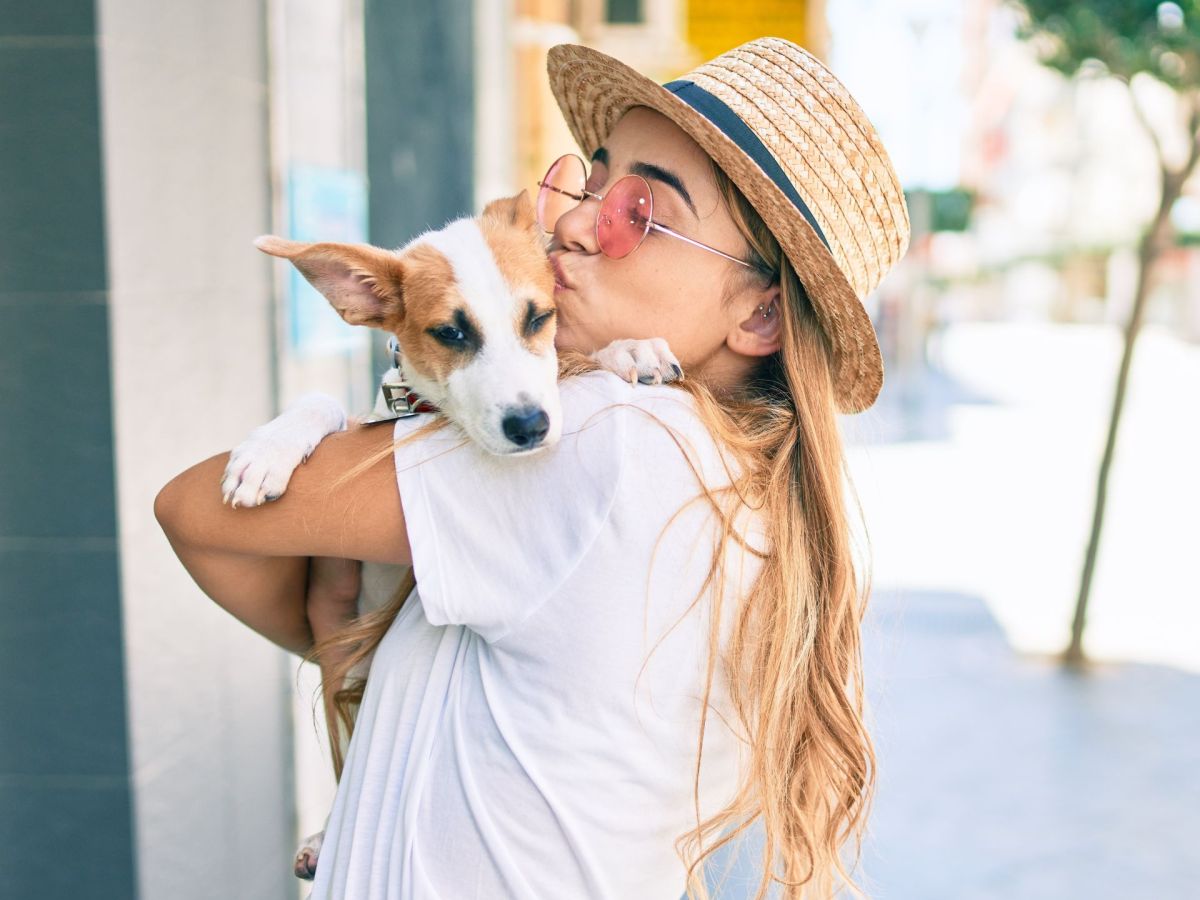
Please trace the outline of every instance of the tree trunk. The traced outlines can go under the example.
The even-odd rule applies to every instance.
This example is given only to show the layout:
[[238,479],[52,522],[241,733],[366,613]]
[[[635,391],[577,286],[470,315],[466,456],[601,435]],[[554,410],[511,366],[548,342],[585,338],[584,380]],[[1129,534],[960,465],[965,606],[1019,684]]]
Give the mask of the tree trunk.
[[1082,644],[1088,602],[1101,537],[1108,482],[1135,344],[1142,323],[1152,270],[1165,245],[1169,230],[1169,216],[1171,208],[1182,192],[1183,184],[1195,163],[1189,160],[1189,164],[1181,174],[1163,170],[1161,201],[1154,218],[1138,245],[1138,272],[1132,310],[1124,332],[1124,347],[1116,384],[1108,432],[1100,466],[1091,528],[1071,630],[1070,642],[1061,658],[1067,666],[1080,667],[1086,662]]

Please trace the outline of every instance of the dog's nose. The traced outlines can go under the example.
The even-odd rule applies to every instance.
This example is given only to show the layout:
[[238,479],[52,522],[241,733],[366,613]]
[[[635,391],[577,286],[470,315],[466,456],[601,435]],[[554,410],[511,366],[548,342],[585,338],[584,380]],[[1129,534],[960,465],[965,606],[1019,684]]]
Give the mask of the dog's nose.
[[507,415],[502,422],[503,432],[508,439],[519,447],[526,448],[533,447],[542,441],[549,429],[549,419],[545,411],[539,408],[529,411],[523,411]]

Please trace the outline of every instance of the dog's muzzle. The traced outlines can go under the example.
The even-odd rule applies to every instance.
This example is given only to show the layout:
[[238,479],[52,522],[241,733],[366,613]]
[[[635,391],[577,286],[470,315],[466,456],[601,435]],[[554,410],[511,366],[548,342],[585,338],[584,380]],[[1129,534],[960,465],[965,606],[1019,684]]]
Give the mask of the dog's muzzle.
[[549,416],[541,407],[508,413],[502,420],[502,429],[505,436],[510,442],[522,449],[529,449],[541,443],[549,431],[550,423]]

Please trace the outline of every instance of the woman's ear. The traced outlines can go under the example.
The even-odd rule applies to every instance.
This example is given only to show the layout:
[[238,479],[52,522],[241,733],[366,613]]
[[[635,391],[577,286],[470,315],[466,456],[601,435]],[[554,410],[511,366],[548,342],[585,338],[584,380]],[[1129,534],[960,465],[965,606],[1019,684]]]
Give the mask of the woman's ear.
[[727,336],[726,345],[733,351],[746,356],[765,356],[780,350],[781,319],[782,315],[781,292],[778,284],[772,284],[760,290],[748,290],[738,299],[736,307],[735,325]]

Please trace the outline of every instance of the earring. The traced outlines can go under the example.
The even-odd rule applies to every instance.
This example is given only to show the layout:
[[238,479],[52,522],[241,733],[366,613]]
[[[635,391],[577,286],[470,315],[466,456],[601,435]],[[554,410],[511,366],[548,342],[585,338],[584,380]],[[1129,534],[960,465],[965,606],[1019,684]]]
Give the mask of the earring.
[[760,312],[763,319],[768,318],[770,314],[774,311],[774,307],[773,302],[765,308],[763,304],[759,304],[757,308]]

